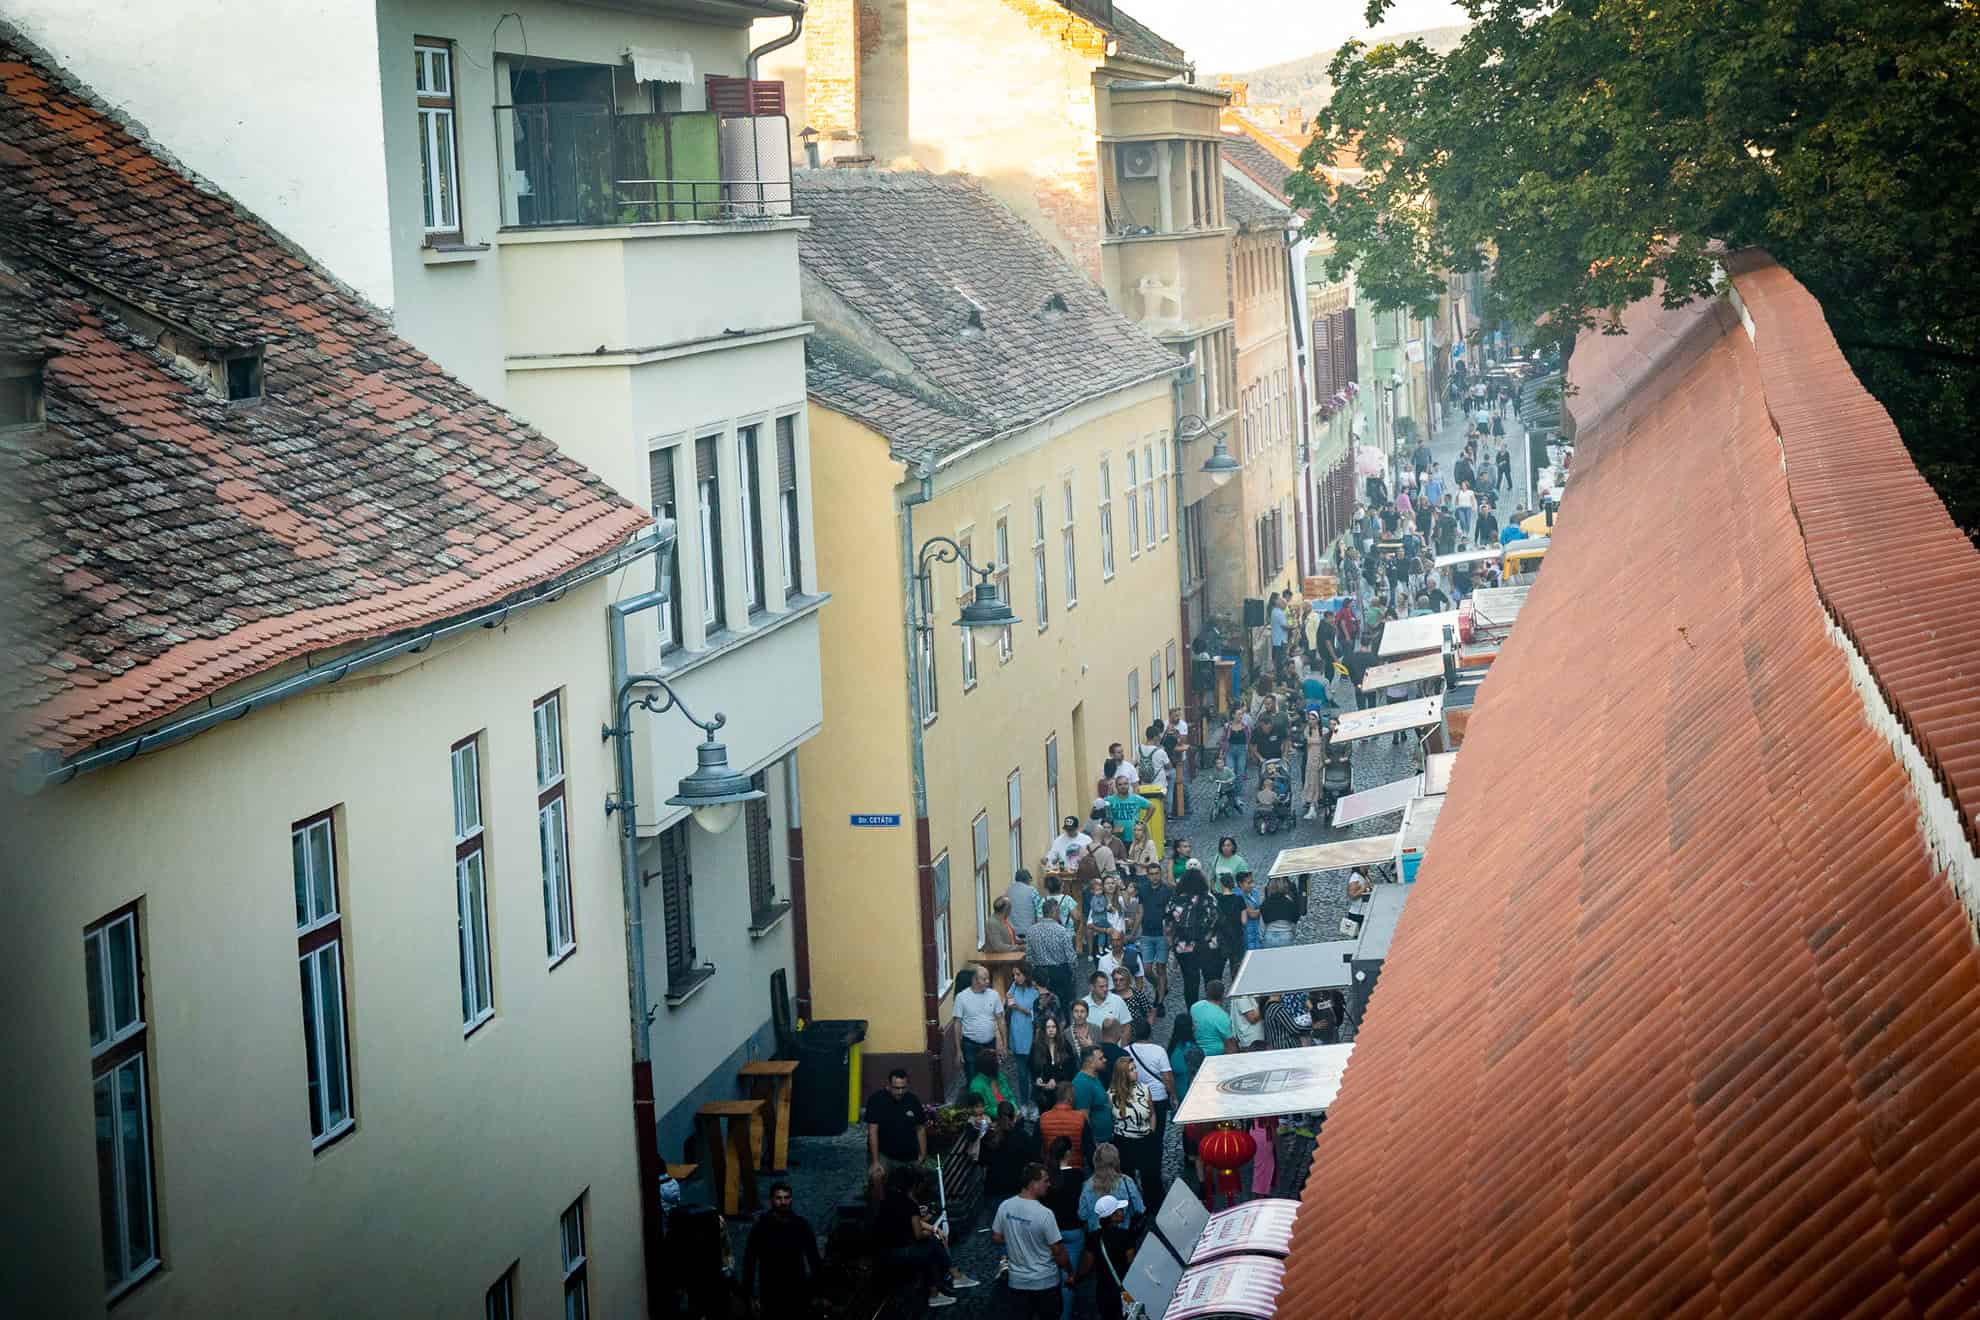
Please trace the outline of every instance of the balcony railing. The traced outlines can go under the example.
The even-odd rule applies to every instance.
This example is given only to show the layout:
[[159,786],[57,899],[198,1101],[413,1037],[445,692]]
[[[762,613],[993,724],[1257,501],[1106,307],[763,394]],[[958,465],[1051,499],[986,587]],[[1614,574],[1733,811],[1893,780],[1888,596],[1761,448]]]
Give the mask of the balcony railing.
[[623,114],[596,103],[547,103],[494,107],[504,226],[524,228],[765,219],[792,214],[788,121],[784,115],[723,116],[714,111]]

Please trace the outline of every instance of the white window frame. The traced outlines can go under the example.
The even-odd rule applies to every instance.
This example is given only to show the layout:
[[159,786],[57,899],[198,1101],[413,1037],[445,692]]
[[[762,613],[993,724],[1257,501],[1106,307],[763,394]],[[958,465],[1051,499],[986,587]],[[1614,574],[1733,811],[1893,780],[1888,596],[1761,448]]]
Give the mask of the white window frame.
[[[1011,603],[1009,512],[1007,508],[999,512],[994,529],[994,544],[996,555],[993,578],[1000,599],[1008,608]],[[998,646],[1000,663],[1008,663],[1012,658],[1014,650],[1014,629],[1009,626],[999,629]]]
[[1126,517],[1128,526],[1127,549],[1131,560],[1138,559],[1141,552],[1139,531],[1140,515],[1140,492],[1138,474],[1139,455],[1133,445],[1129,444],[1126,450]]
[[979,936],[976,947],[980,949],[986,945],[991,917],[990,844],[988,810],[980,810],[972,820],[973,882],[976,904]]
[[[354,1128],[354,1110],[348,1040],[348,993],[342,964],[341,897],[337,872],[335,810],[297,822],[291,826],[293,880],[297,905],[296,924],[307,1077],[316,1079],[306,1090],[313,1147],[319,1150]],[[341,1089],[341,1106],[331,1105],[332,1077]],[[325,1020],[334,1013],[335,1029]]]
[[1007,778],[1007,803],[1008,825],[1007,830],[1010,854],[1011,872],[1014,878],[1017,872],[1025,867],[1023,847],[1023,810],[1021,772],[1021,767],[1012,770]]
[[779,503],[782,525],[779,539],[784,592],[787,600],[802,593],[801,569],[802,539],[799,482],[797,475],[799,456],[801,413],[787,413],[774,417],[772,424],[772,444],[781,447],[783,437],[778,433],[788,425],[792,450],[793,479],[789,489],[784,489],[779,476]]
[[[964,561],[973,562],[973,527],[958,532],[955,538],[962,551],[957,563],[959,604],[966,606],[973,598],[972,575]],[[978,672],[974,628],[959,628],[962,663],[962,686],[965,693],[975,689],[978,679]]]
[[757,477],[761,460],[760,423],[738,424],[736,431],[737,480],[744,591],[748,613],[754,614],[766,609],[766,590],[760,546],[762,521]]
[[935,880],[935,889],[941,904],[932,921],[932,934],[936,946],[938,1001],[948,998],[954,991],[951,913],[950,852],[945,848],[931,861],[930,868]]
[[1047,824],[1050,831],[1058,831],[1062,820],[1059,789],[1060,775],[1057,735],[1055,731],[1047,736],[1044,744],[1046,785],[1051,810]]
[[703,477],[699,470],[699,444],[702,439],[714,439],[719,453],[720,436],[696,438],[691,471],[695,482],[697,513],[697,534],[699,542],[703,591],[703,636],[724,631],[730,626],[723,597],[726,578],[721,541],[719,469]]
[[1156,496],[1155,447],[1153,442],[1146,442],[1143,451],[1144,464],[1143,481],[1143,521],[1144,549],[1152,551],[1157,545],[1156,520]]
[[546,955],[550,967],[557,966],[575,950],[574,899],[572,895],[561,690],[545,695],[532,705],[532,718],[538,803],[537,814],[540,868],[544,900]]
[[[85,975],[91,992],[92,1103],[98,1111],[99,1134],[107,1110],[113,1203],[98,1208],[116,1221],[115,1244],[104,1244],[117,1253],[115,1265],[106,1262],[105,1287],[113,1301],[161,1266],[155,1181],[155,1148],[149,1114],[149,1040],[145,1004],[142,935],[135,903],[87,927],[84,932]],[[121,1015],[117,1005],[112,960],[115,932],[125,932],[130,994],[128,1018]],[[132,1223],[139,1207],[145,1218],[146,1249],[141,1257],[131,1250]],[[126,1076],[135,1079],[129,1086],[120,1084]],[[103,1144],[99,1138],[98,1159],[103,1159]]]
[[463,1035],[469,1035],[494,1016],[491,952],[492,942],[488,929],[487,870],[479,749],[481,737],[479,732],[451,748],[451,772],[454,790],[455,867],[457,900],[457,937],[462,999]]
[[429,238],[460,237],[464,234],[460,205],[459,158],[452,43],[430,38],[414,38],[415,92],[421,164],[423,233]]
[[1076,505],[1074,479],[1069,475],[1063,479],[1062,493],[1063,497],[1061,536],[1065,586],[1065,607],[1069,612],[1078,605],[1076,553]]
[[1178,686],[1178,641],[1173,639],[1167,643],[1165,654],[1166,676],[1166,710],[1180,710]]
[[588,1320],[588,1284],[585,1210],[586,1194],[582,1194],[560,1215],[560,1252],[563,1274],[564,1320]]
[[1160,502],[1159,539],[1166,542],[1171,536],[1171,456],[1168,437],[1164,435],[1157,439],[1157,455],[1159,462],[1159,496]]
[[[664,586],[669,603],[656,610],[658,633],[663,653],[677,649],[683,644],[682,609],[679,565],[680,559],[678,539],[681,527],[681,512],[677,479],[669,482],[673,498],[668,507],[663,508],[656,491],[649,489],[649,506],[656,519],[669,518],[674,519],[676,540],[668,550],[660,568],[664,583],[656,583],[656,587]],[[649,445],[649,471],[656,455],[677,476],[676,457],[681,445],[678,439]]]
[[1049,583],[1046,544],[1046,521],[1043,490],[1033,493],[1032,500],[1034,592],[1038,632],[1045,632],[1049,625]]
[[1128,680],[1128,711],[1130,736],[1125,746],[1138,746],[1143,726],[1140,717],[1141,710],[1140,687],[1140,671],[1138,665],[1131,668]]
[[1103,581],[1111,581],[1115,575],[1114,547],[1113,538],[1110,458],[1103,455],[1099,463],[1100,496],[1098,505],[1100,524],[1099,528],[1101,561]]
[[939,716],[939,688],[933,627],[934,574],[931,567],[915,584],[914,589],[921,597],[921,625],[915,631],[918,673],[922,705],[922,722],[924,727],[933,723]]

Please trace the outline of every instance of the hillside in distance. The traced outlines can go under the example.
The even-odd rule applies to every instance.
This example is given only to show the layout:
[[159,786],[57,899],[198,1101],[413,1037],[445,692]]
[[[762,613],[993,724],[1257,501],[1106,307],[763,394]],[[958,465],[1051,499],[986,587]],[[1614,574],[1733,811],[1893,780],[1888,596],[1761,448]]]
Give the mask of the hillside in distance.
[[[1249,98],[1256,103],[1297,107],[1307,117],[1330,99],[1332,91],[1328,70],[1338,47],[1304,57],[1230,75],[1234,80],[1249,83]],[[1455,48],[1468,28],[1466,23],[1360,38],[1369,44],[1398,44],[1410,40],[1420,40],[1433,51],[1443,53]]]

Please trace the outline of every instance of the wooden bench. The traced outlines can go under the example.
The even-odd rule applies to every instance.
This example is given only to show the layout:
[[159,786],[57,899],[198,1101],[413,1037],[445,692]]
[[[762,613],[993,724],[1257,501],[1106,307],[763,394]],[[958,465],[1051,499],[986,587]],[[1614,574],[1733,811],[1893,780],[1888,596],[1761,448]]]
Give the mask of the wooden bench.
[[707,1102],[697,1110],[696,1123],[704,1158],[710,1169],[712,1197],[724,1214],[732,1215],[757,1208],[758,1200],[753,1172],[762,1141],[766,1102],[760,1099]]
[[783,1171],[789,1168],[788,1153],[793,1076],[798,1067],[797,1060],[757,1060],[744,1065],[739,1071],[739,1077],[752,1096],[768,1105],[767,1141],[760,1149],[763,1172]]

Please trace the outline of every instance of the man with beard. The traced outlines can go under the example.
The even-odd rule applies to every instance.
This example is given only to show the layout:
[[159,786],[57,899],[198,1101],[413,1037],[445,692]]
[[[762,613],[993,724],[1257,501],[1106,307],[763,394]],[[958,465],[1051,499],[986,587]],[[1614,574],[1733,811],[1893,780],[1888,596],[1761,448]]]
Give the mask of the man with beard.
[[794,1211],[794,1195],[788,1182],[779,1182],[771,1189],[769,1210],[753,1224],[745,1247],[742,1282],[746,1294],[752,1297],[755,1314],[767,1317],[807,1314],[821,1264],[814,1233],[808,1222]]

